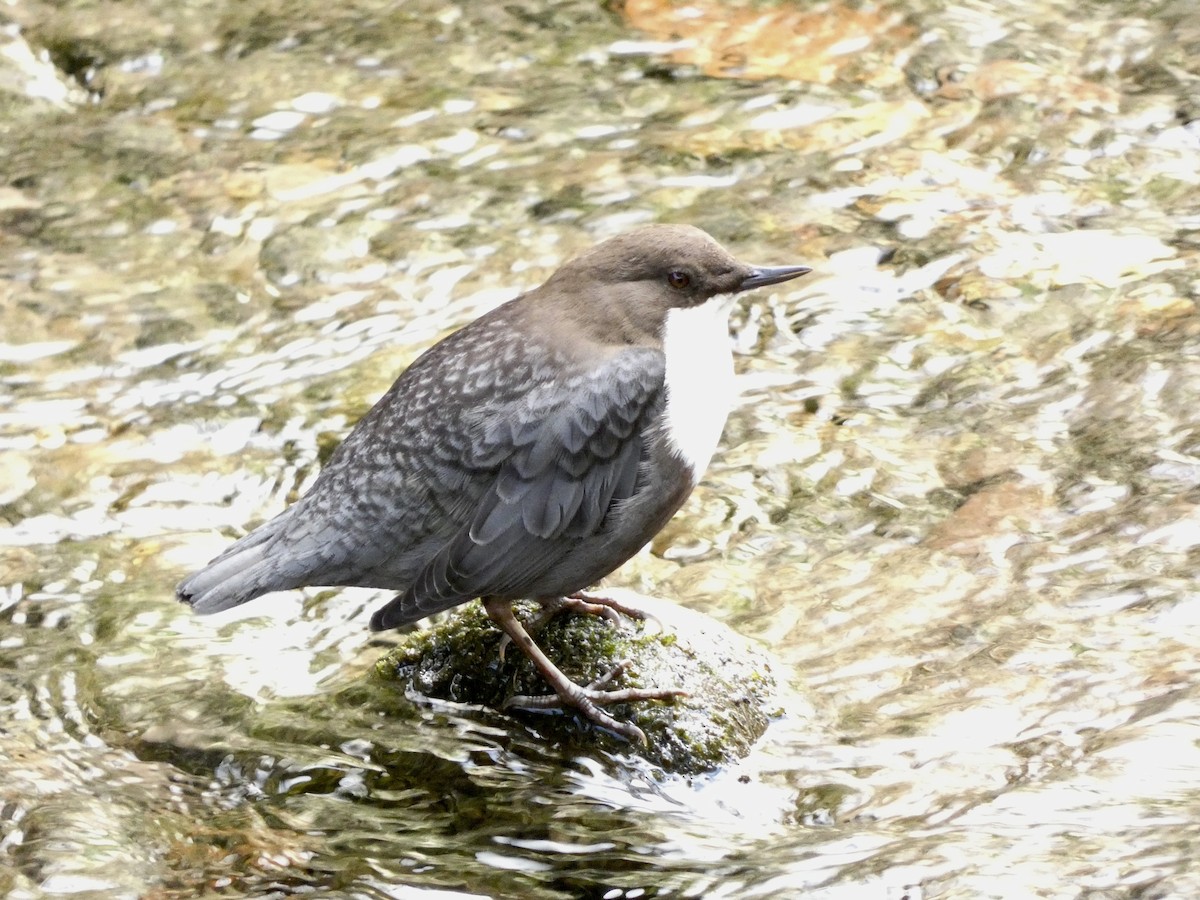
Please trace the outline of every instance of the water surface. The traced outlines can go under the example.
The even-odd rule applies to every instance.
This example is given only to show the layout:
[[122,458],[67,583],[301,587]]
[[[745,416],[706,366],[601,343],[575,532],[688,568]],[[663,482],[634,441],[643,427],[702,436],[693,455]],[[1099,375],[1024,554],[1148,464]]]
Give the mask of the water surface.
[[[1200,894],[1199,491],[1200,14],[1187,3],[787,5],[349,3],[139,3],[11,6],[0,91],[0,683],[7,714],[0,730],[0,884],[7,896],[648,897],[1185,897]],[[653,547],[610,579],[723,619],[774,653],[796,701],[742,766],[696,780],[665,779],[633,760],[567,752],[493,711],[416,703],[363,677],[394,638],[366,633],[371,591],[311,592],[276,597],[220,619],[196,619],[171,599],[178,579],[303,491],[332,447],[410,360],[434,339],[543,278],[576,250],[654,220],[696,223],[751,262],[813,264],[815,274],[743,303],[733,317],[741,395],[707,479]]]

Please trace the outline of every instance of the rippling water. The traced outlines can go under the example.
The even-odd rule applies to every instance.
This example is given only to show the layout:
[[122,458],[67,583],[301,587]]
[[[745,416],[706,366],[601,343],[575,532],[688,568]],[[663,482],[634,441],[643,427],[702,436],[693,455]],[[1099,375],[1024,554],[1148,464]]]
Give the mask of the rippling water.
[[[0,235],[0,530],[0,888],[7,896],[666,897],[1187,897],[1200,895],[1200,663],[1200,424],[1200,241],[1200,14],[1189,4],[748,5],[363,3],[344,4],[18,4],[1,46]],[[371,591],[276,596],[220,619],[196,619],[171,599],[179,577],[302,492],[336,442],[414,356],[439,336],[543,278],[568,256],[610,234],[650,221],[691,221],[756,263],[810,262],[817,273],[739,308],[733,319],[742,395],[706,481],[651,549],[611,578],[721,618],[771,651],[796,701],[743,764],[701,779],[669,779],[635,759],[566,751],[495,711],[417,702],[365,676],[394,637],[366,633]]]

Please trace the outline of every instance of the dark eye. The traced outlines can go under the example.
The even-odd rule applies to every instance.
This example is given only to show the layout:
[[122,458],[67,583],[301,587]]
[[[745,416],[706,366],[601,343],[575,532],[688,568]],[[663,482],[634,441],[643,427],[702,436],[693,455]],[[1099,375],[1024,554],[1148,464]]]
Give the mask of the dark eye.
[[686,272],[679,270],[673,270],[667,274],[667,282],[673,289],[682,290],[688,288],[691,282],[690,276]]

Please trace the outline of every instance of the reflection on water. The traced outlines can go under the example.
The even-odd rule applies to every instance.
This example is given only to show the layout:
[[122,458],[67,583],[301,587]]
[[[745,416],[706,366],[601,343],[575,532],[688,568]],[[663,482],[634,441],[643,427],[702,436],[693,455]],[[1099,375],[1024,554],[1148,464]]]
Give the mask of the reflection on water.
[[[1181,897],[1198,895],[1200,494],[1197,207],[1200,16],[1188,5],[1006,6],[768,7],[631,3],[609,10],[571,0],[535,8],[366,1],[340,7],[125,5],[20,5],[0,66],[7,125],[0,156],[0,570],[0,890],[7,895],[457,897]],[[170,599],[177,579],[302,491],[337,440],[423,346],[551,272],[566,256],[616,231],[658,219],[697,223],[749,260],[806,259],[818,271],[734,314],[742,395],[712,470],[678,519],[613,580],[720,617],[771,650],[799,700],[741,765],[707,778],[665,779],[638,759],[572,754],[499,713],[405,698],[364,676],[394,638],[366,632],[372,591],[284,594],[219,619],[196,619]]]

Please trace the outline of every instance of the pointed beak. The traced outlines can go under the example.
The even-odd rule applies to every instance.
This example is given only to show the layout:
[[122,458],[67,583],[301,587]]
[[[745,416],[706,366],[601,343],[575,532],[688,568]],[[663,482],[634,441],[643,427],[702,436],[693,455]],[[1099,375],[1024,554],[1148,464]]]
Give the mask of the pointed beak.
[[811,267],[803,266],[779,266],[777,267],[754,267],[749,275],[740,283],[739,290],[745,290],[780,283],[806,274],[812,271]]

